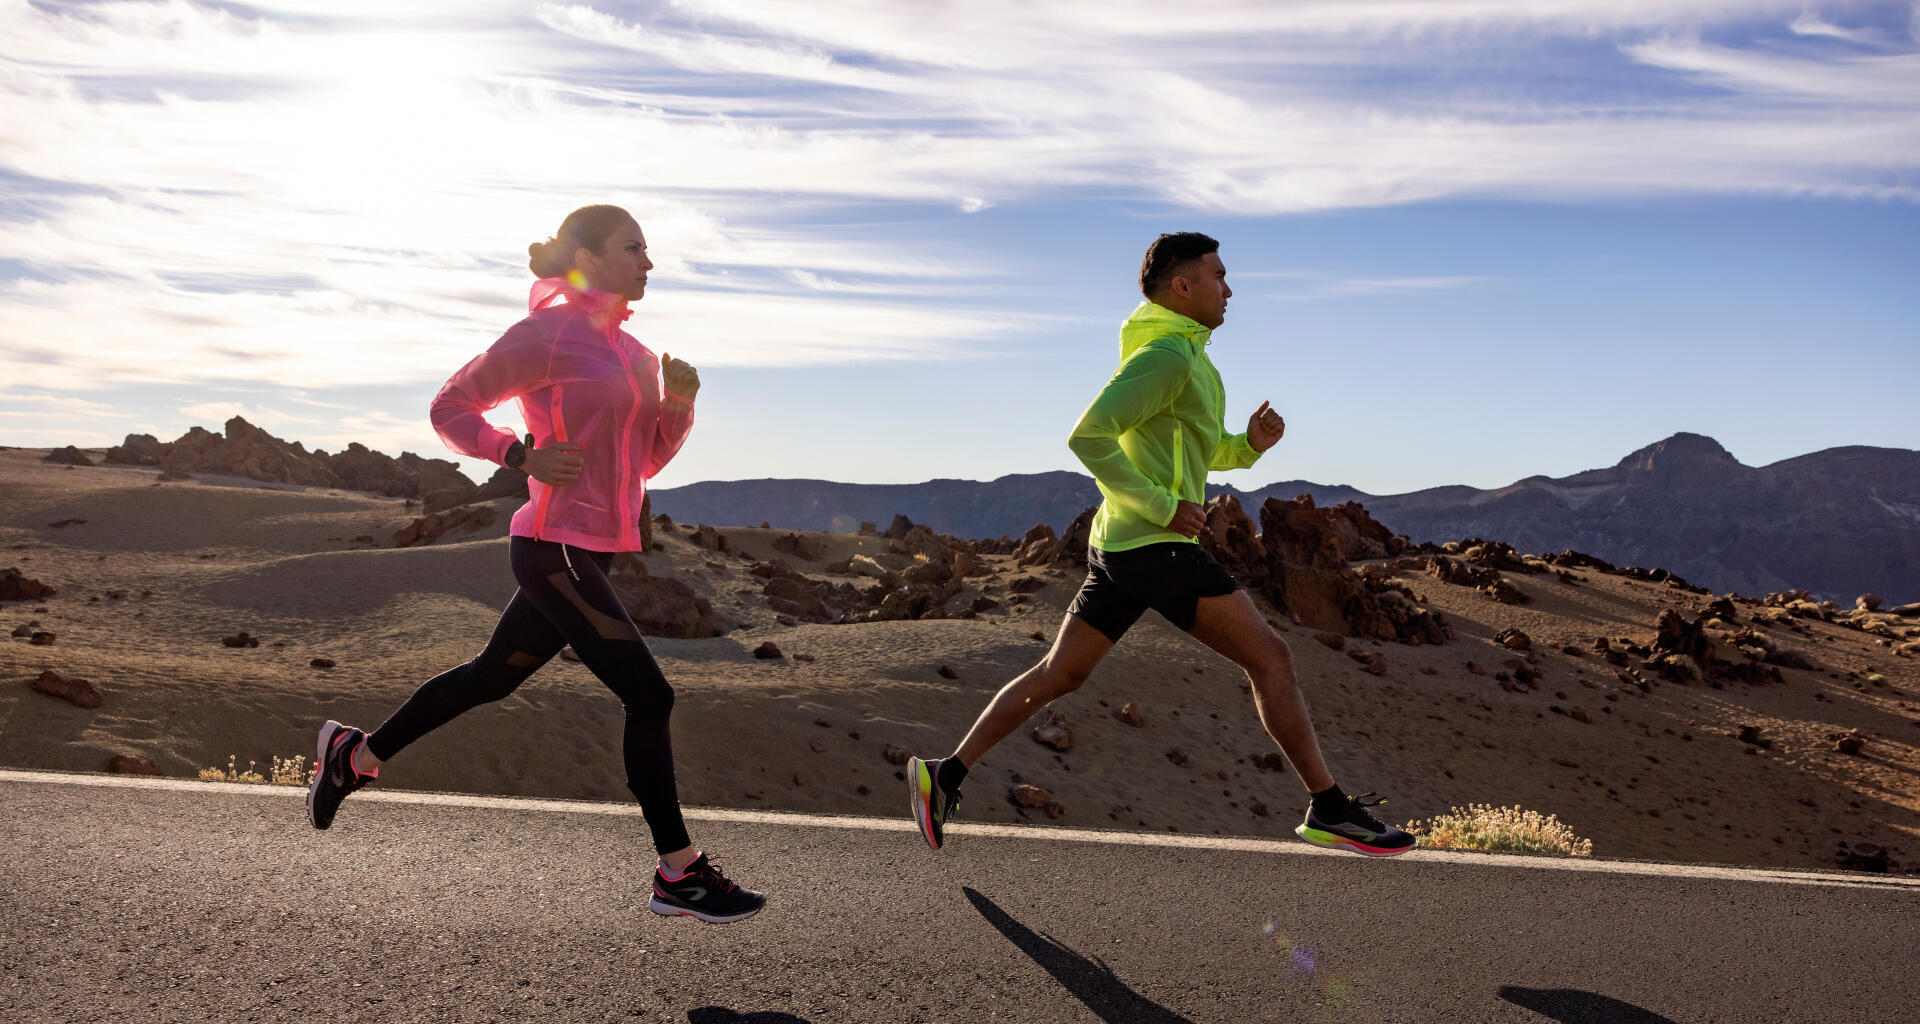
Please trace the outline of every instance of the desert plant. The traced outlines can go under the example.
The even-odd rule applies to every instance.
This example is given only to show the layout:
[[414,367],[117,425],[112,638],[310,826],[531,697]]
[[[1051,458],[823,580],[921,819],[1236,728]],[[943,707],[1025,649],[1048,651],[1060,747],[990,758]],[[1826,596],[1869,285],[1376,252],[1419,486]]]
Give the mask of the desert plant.
[[312,777],[302,754],[290,758],[272,757],[268,773],[264,775],[258,770],[257,761],[250,760],[247,770],[237,768],[237,756],[230,755],[228,766],[224,770],[216,767],[203,768],[197,775],[201,780],[255,784],[268,783],[279,785],[307,785]]
[[1404,829],[1414,835],[1419,847],[1497,852],[1546,853],[1568,856],[1592,856],[1592,842],[1579,837],[1553,814],[1544,815],[1518,806],[1502,807],[1471,803],[1464,809],[1457,807],[1428,821],[1409,822]]

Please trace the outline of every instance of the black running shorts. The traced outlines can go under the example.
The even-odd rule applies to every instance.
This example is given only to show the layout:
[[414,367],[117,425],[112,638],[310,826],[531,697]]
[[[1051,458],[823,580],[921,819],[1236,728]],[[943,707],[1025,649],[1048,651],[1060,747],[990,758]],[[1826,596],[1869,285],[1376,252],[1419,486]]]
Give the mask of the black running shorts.
[[1089,572],[1068,610],[1116,643],[1147,609],[1154,610],[1184,631],[1193,628],[1198,599],[1226,595],[1239,588],[1234,578],[1198,543],[1162,542],[1113,553],[1089,546]]

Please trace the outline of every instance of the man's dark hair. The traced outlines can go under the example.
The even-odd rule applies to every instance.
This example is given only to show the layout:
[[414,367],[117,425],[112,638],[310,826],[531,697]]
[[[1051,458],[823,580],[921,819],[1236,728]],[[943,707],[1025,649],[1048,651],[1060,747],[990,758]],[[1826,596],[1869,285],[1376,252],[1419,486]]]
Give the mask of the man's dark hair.
[[1141,266],[1139,282],[1142,294],[1149,298],[1168,287],[1176,271],[1186,264],[1218,250],[1220,244],[1214,239],[1199,232],[1180,232],[1160,235],[1147,249]]

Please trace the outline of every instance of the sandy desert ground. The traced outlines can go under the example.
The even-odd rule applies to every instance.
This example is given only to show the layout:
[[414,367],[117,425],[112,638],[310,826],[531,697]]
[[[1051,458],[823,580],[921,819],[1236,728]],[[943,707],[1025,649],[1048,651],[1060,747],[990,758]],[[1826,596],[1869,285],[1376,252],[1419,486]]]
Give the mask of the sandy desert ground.
[[[1331,762],[1346,789],[1386,794],[1389,820],[1423,819],[1465,803],[1514,804],[1560,816],[1602,856],[1813,868],[1832,867],[1840,843],[1883,845],[1903,870],[1920,854],[1920,660],[1894,654],[1887,637],[1812,619],[1754,626],[1813,662],[1778,685],[1630,685],[1590,651],[1594,637],[1652,639],[1657,614],[1670,605],[1691,616],[1711,598],[1600,572],[1571,587],[1548,576],[1511,576],[1535,601],[1516,607],[1410,572],[1402,577],[1453,625],[1454,642],[1423,647],[1349,639],[1346,648],[1383,652],[1388,673],[1377,677],[1278,613]],[[425,547],[393,548],[391,536],[416,516],[398,499],[214,477],[160,483],[153,468],[52,466],[41,449],[0,450],[0,563],[58,589],[51,598],[0,605],[0,629],[36,622],[55,642],[0,638],[0,765],[102,771],[116,754],[149,758],[166,775],[311,752],[314,728],[326,717],[374,727],[421,681],[476,654],[513,589],[506,561],[506,511],[490,529]],[[782,626],[747,571],[785,530],[725,529],[739,556],[696,548],[685,523],[658,530],[650,572],[685,581],[740,627],[717,638],[649,640],[679,694],[673,720],[681,792],[687,804],[902,816],[905,792],[888,745],[931,756],[949,751],[991,692],[1043,654],[1078,583],[1077,573],[1003,565],[948,606],[985,594],[1004,600],[1020,575],[1045,581],[1029,600],[966,619]],[[1253,757],[1276,749],[1260,730],[1238,670],[1149,615],[1079,692],[1057,703],[1073,739],[1060,753],[1019,732],[972,773],[961,813],[966,819],[1232,835],[1288,836],[1306,801],[1290,772],[1262,770]],[[619,703],[581,665],[556,659],[510,699],[475,711],[402,753],[379,780],[382,787],[623,800]],[[1493,678],[1510,654],[1491,639],[1510,626],[1530,633],[1544,677],[1534,692],[1507,692]],[[794,565],[805,572],[857,552],[898,563],[885,537],[820,534],[826,557]],[[31,688],[43,670],[91,679],[105,703],[88,710]],[[1057,818],[1009,802],[1013,782],[1044,786],[1063,811]],[[1831,736],[1854,729],[1866,738],[1858,753],[1838,752]],[[754,658],[763,640],[812,660]],[[245,629],[260,647],[228,649],[220,638]],[[1117,721],[1114,710],[1136,703],[1145,726]],[[1888,618],[1893,643],[1920,623]],[[1753,724],[1770,748],[1736,738]]]

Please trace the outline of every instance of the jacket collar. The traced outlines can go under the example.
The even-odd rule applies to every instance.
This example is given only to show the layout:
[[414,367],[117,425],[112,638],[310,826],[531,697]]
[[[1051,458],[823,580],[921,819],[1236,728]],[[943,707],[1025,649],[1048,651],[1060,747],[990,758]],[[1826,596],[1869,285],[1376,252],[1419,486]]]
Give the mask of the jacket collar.
[[1123,362],[1137,350],[1155,339],[1170,336],[1178,336],[1194,344],[1197,352],[1210,344],[1211,330],[1192,319],[1150,301],[1142,301],[1132,312],[1122,326],[1120,337],[1121,358]]
[[632,315],[625,296],[582,287],[564,278],[542,278],[533,283],[529,297],[529,312],[536,311],[562,301],[586,314],[595,325],[600,327],[610,342],[619,329],[619,325]]

